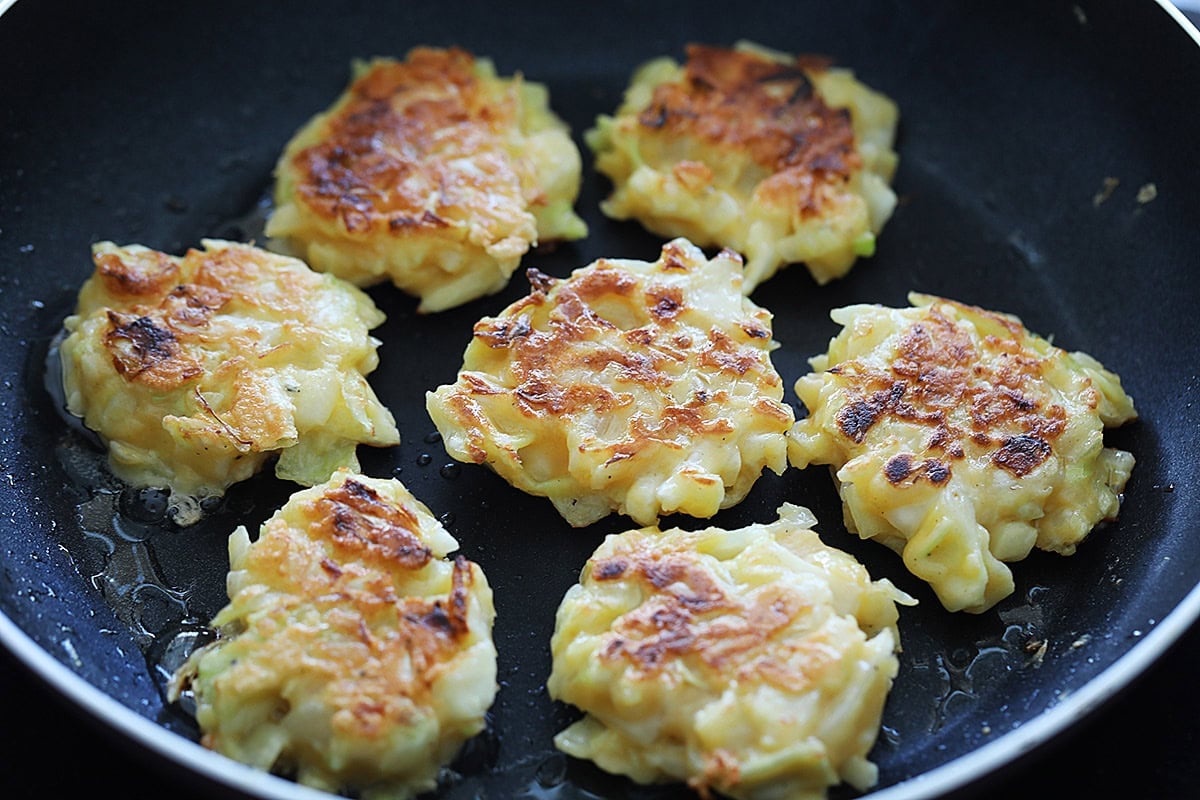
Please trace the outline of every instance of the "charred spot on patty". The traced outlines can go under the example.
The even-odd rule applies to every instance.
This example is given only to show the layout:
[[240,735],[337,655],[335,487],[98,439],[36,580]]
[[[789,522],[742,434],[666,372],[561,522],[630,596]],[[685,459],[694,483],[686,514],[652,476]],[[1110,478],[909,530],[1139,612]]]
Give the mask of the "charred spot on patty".
[[427,564],[432,556],[431,550],[421,540],[417,533],[418,522],[412,512],[402,505],[383,502],[377,493],[360,481],[349,479],[336,488],[330,490],[317,501],[323,515],[328,521],[330,531],[336,540],[348,544],[360,542],[366,547],[377,551],[408,569],[417,569]]
[[1039,436],[1023,434],[1008,438],[992,456],[992,462],[1018,477],[1027,475],[1048,459],[1052,453],[1051,445]]

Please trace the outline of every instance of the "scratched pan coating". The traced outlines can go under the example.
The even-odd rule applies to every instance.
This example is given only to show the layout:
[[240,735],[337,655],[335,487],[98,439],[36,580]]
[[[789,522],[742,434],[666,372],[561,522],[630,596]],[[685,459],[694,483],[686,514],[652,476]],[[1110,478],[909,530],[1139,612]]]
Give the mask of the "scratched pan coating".
[[[1095,356],[1122,377],[1142,416],[1106,439],[1138,457],[1119,521],[1096,531],[1071,559],[1038,553],[1014,567],[1018,591],[985,615],[950,615],[881,547],[846,535],[830,475],[819,469],[764,475],[746,501],[713,520],[728,527],[769,520],[784,500],[812,507],[823,536],[921,600],[903,613],[901,667],[872,759],[880,766],[879,798],[918,798],[965,788],[1073,727],[1136,676],[1197,616],[1200,551],[1188,545],[1200,513],[1193,471],[1200,410],[1189,405],[1199,348],[1187,322],[1200,292],[1192,272],[1200,246],[1196,85],[1200,56],[1190,33],[1157,2],[818,2],[711,4],[480,5],[351,2],[339,4],[121,3],[82,9],[49,0],[21,0],[0,19],[0,83],[0,326],[6,336],[0,392],[0,526],[0,635],[4,644],[90,717],[188,776],[187,784],[256,797],[315,796],[284,780],[240,768],[200,748],[191,718],[162,699],[165,675],[224,601],[225,537],[240,522],[253,529],[295,488],[263,476],[236,487],[199,527],[180,531],[158,517],[155,497],[135,497],[107,478],[93,440],[65,422],[42,377],[55,335],[89,269],[88,246],[102,238],[180,253],[206,236],[249,239],[258,233],[274,160],[293,131],[342,91],[353,58],[403,54],[414,44],[460,45],[549,86],[552,105],[579,140],[596,115],[614,109],[633,65],[696,41],[754,40],[782,50],[826,53],[900,105],[898,207],[871,257],[840,281],[818,288],[801,267],[783,271],[754,296],[775,315],[776,365],[789,388],[836,331],[829,309],[857,301],[901,305],[913,289],[1020,315],[1030,329]],[[520,271],[504,292],[438,315],[417,316],[414,301],[385,286],[370,291],[389,319],[379,330],[381,365],[370,380],[397,418],[404,442],[386,451],[360,451],[367,473],[397,476],[439,516],[496,587],[500,689],[488,728],[455,765],[461,776],[440,797],[689,797],[680,787],[644,789],[555,755],[550,738],[576,716],[545,694],[554,608],[597,543],[629,522],[613,516],[584,530],[569,529],[545,500],[524,495],[479,466],[451,465],[424,410],[424,392],[453,379],[475,320],[527,293]],[[605,220],[596,207],[608,188],[585,151],[584,186],[577,208],[592,228],[588,239],[526,257],[525,264],[560,277],[600,256],[654,259],[662,242],[631,224]]]

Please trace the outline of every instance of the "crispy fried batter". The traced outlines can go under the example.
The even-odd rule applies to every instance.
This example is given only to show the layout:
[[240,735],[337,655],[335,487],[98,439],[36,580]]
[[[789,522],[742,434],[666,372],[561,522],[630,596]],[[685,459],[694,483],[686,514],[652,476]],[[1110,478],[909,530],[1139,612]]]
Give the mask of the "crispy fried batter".
[[400,484],[339,471],[327,484],[297,493],[264,526],[253,545],[244,527],[231,536],[230,602],[212,621],[218,640],[196,652],[174,677],[172,697],[193,691],[204,746],[264,770],[294,771],[298,782],[330,791],[353,790],[365,798],[405,798],[433,788],[438,770],[469,737],[479,732],[496,692],[496,654],[490,634],[494,617],[491,590],[480,568],[463,557],[446,558],[457,545],[426,508]]
[[540,241],[582,237],[587,229],[571,210],[579,183],[580,157],[561,122],[547,109],[545,91],[540,85],[496,77],[490,63],[457,48],[415,48],[403,63],[382,58],[359,66],[352,85],[329,111],[314,118],[288,145],[278,164],[277,209],[266,228],[276,246],[296,248],[315,268],[331,271],[362,286],[391,279],[397,286],[422,298],[422,310],[437,311],[503,288],[525,251]]
[[746,154],[773,177],[759,191],[791,197],[803,218],[831,212],[833,197],[863,164],[856,147],[851,114],[846,108],[830,108],[816,91],[807,73],[828,70],[829,61],[811,56],[801,56],[791,63],[768,60],[750,52],[696,44],[689,46],[682,81],[656,85],[649,106],[639,114],[639,124],[667,136],[693,136],[726,151]]
[[[1066,411],[1062,404],[1053,402],[1039,389],[1049,360],[1024,346],[1024,329],[1010,318],[973,307],[968,311],[1004,331],[1003,335],[990,335],[977,343],[972,331],[940,311],[953,305],[931,305],[921,319],[896,338],[894,352],[883,370],[855,361],[829,368],[855,400],[846,404],[835,417],[841,432],[856,443],[862,443],[874,425],[895,419],[932,428],[931,449],[944,451],[950,459],[964,459],[966,446],[991,450],[991,461],[1021,478],[1049,457],[1051,443],[1065,431]],[[1088,409],[1096,408],[1097,392],[1088,388],[1079,398]]]
[[874,767],[865,759],[877,735],[884,702],[897,668],[897,604],[914,602],[886,581],[871,581],[865,569],[847,554],[825,546],[811,529],[815,521],[806,509],[784,505],[778,522],[728,531],[714,527],[694,532],[646,528],[608,537],[586,564],[579,583],[567,592],[557,614],[548,687],[552,697],[578,706],[587,715],[555,737],[558,748],[640,782],[683,780],[707,798],[712,791],[734,798],[823,798],[827,787],[846,779],[862,790],[874,783]]
[[[295,190],[316,214],[340,221],[351,234],[390,229],[399,233],[423,226],[439,228],[476,216],[497,228],[501,220],[497,207],[525,205],[514,165],[498,157],[503,132],[515,124],[516,104],[499,101],[476,77],[473,58],[462,50],[437,51],[419,48],[405,63],[382,62],[357,78],[349,88],[349,97],[329,121],[325,139],[292,155],[290,163],[300,177]],[[454,159],[479,155],[490,169],[468,170]]]
[[520,489],[549,498],[572,525],[583,526],[616,510],[646,525],[663,513],[681,512],[706,518],[742,499],[765,467],[780,471],[783,437],[794,416],[782,399],[782,382],[769,359],[772,339],[769,314],[741,296],[738,281],[739,260],[727,253],[708,261],[693,245],[679,239],[666,245],[657,263],[602,259],[561,281],[530,269],[531,293],[496,316],[478,321],[457,381],[428,394],[427,407],[451,456],[463,461],[488,465]]
[[838,310],[832,316],[846,328],[831,342],[829,352],[812,360],[815,372],[799,380],[795,390],[810,412],[790,433],[789,455],[793,465],[830,464],[836,472],[849,528],[901,551],[908,569],[931,583],[948,609],[982,612],[1013,591],[1012,574],[1003,562],[1020,561],[1035,546],[1069,555],[1098,522],[1117,516],[1120,494],[1134,464],[1131,454],[1102,447],[1102,429],[1137,417],[1117,378],[1084,353],[1068,353],[1029,333],[1016,318],[951,301],[913,294],[914,308],[897,310],[865,305]]
[[597,155],[597,169],[614,181],[614,193],[601,205],[606,214],[619,219],[635,219],[654,232],[733,249],[748,257],[744,290],[748,293],[786,263],[804,261],[820,284],[847,273],[858,256],[873,252],[874,241],[896,204],[888,184],[897,163],[892,147],[898,113],[891,101],[857,82],[849,72],[832,68],[828,59],[811,56],[792,57],[743,42],[733,49],[693,43],[682,67],[665,58],[640,67],[615,117],[601,116],[587,141]]
[[134,485],[169,487],[183,523],[195,497],[222,494],[227,487],[256,473],[271,456],[280,455],[276,474],[308,485],[324,481],[337,466],[357,466],[355,447],[360,443],[388,445],[399,441],[393,418],[376,397],[364,377],[377,365],[376,346],[368,331],[384,319],[367,295],[343,281],[314,273],[301,262],[246,245],[206,240],[203,249],[175,257],[140,246],[119,247],[105,242],[95,247],[96,272],[82,287],[76,311],[64,324],[68,334],[61,347],[67,407],[106,441],[114,474]]

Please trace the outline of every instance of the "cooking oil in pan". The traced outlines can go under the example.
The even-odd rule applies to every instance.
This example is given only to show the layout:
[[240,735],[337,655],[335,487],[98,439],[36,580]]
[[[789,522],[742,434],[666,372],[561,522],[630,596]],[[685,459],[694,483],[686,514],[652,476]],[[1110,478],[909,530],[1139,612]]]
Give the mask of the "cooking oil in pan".
[[[228,568],[226,540],[237,523],[253,529],[282,503],[291,488],[261,477],[247,482],[262,485],[233,487],[225,497],[205,500],[198,525],[181,526],[165,490],[125,486],[109,472],[103,442],[66,410],[56,338],[52,344],[45,364],[45,386],[67,427],[56,448],[57,461],[76,497],[76,527],[65,526],[62,543],[83,575],[137,644],[166,708],[177,708],[189,726],[196,705],[190,691],[182,692],[175,707],[166,698],[175,673],[195,651],[216,637],[207,623],[225,602],[224,581]],[[499,738],[493,717],[489,713],[485,730],[465,744],[455,760],[443,769],[441,779],[445,797],[478,797],[480,777],[495,771],[500,750]],[[528,780],[533,787],[541,786],[536,775]],[[546,796],[533,791],[529,797]]]
[[[225,541],[234,524],[244,523],[252,529],[284,499],[275,492],[235,487],[225,498],[210,500],[200,514],[214,524],[179,527],[165,491],[127,487],[109,473],[101,441],[65,410],[56,342],[47,355],[45,384],[68,427],[57,448],[58,462],[77,493],[77,531],[65,533],[64,545],[99,595],[133,637],[164,700],[173,674],[196,649],[213,640],[207,622],[225,602],[224,578],[228,568]],[[1036,667],[1046,648],[1038,633],[1041,626],[1040,589],[1034,588],[1020,602],[997,614],[1000,627],[983,636],[976,634],[949,647],[913,648],[902,653],[902,689],[910,700],[914,693],[930,698],[925,710],[899,719],[885,717],[878,748],[897,751],[907,738],[936,735],[962,717],[1005,673]],[[447,800],[482,797],[489,782],[523,786],[520,796],[543,800],[602,797],[585,788],[592,779],[569,774],[568,761],[547,742],[515,757],[501,758],[501,732],[490,714],[486,730],[466,744],[457,759],[443,771],[439,795]],[[444,465],[438,471],[445,480],[459,479],[458,465]],[[186,693],[179,701],[178,709],[189,715],[195,706]],[[433,463],[432,456],[422,451],[416,462],[422,467]],[[242,224],[254,226],[254,213]],[[437,443],[432,433],[425,443]]]
[[[1034,585],[1020,597],[1013,597],[985,617],[952,620],[953,630],[909,640],[901,654],[901,668],[893,694],[902,694],[905,700],[896,714],[885,716],[880,742],[883,747],[898,749],[906,738],[957,734],[955,727],[974,712],[978,704],[993,705],[996,690],[1014,675],[1039,668],[1050,644],[1046,639],[1043,604],[1047,589]],[[928,697],[928,705],[911,703],[914,696]],[[982,729],[976,732],[989,735],[993,731]]]
[[[138,645],[161,693],[171,673],[193,649],[211,637],[204,620],[211,611],[212,598],[200,608],[193,608],[197,582],[180,569],[176,555],[164,564],[161,543],[169,537],[177,550],[183,536],[173,521],[166,491],[126,486],[109,473],[101,441],[76,418],[65,410],[57,338],[48,351],[44,383],[67,427],[55,450],[58,462],[79,499],[76,505],[77,529],[64,529],[64,545],[79,569]],[[215,574],[214,565],[190,558],[191,566],[205,566],[205,572]],[[174,580],[169,566],[181,574]],[[194,551],[183,547],[190,557]]]

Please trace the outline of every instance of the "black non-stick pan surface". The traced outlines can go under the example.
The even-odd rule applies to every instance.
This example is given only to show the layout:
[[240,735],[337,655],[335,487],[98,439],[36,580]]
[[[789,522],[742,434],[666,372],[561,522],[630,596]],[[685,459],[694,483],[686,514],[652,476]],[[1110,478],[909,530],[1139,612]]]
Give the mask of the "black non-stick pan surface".
[[[997,771],[1045,753],[1145,672],[1198,618],[1200,581],[1197,370],[1200,342],[1194,332],[1200,240],[1200,47],[1182,16],[1154,0],[666,3],[67,3],[21,0],[0,17],[0,480],[0,637],[18,665],[65,702],[2,708],[3,742],[16,742],[32,718],[128,748],[127,790],[137,797],[145,772],[197,795],[314,796],[286,780],[254,772],[201,749],[188,713],[163,701],[165,679],[225,600],[226,537],[238,523],[256,527],[296,488],[265,476],[236,486],[199,526],[177,529],[151,498],[126,490],[109,476],[94,441],[66,420],[43,377],[54,338],[90,268],[89,245],[102,238],[180,253],[204,237],[258,238],[274,160],[294,130],[342,91],[353,58],[403,54],[417,44],[460,45],[549,86],[553,105],[579,139],[598,113],[613,110],[635,64],[695,41],[727,44],[744,37],[785,51],[825,53],[900,106],[898,207],[871,257],[838,282],[820,288],[797,266],[760,287],[753,298],[775,314],[776,365],[789,388],[836,331],[828,310],[854,301],[902,305],[912,289],[1013,313],[1064,348],[1088,351],[1121,376],[1142,416],[1107,439],[1138,458],[1118,522],[1098,528],[1072,558],[1037,553],[1015,567],[1017,592],[983,616],[951,615],[881,546],[846,535],[835,490],[825,469],[765,474],[747,500],[714,520],[729,527],[770,519],[784,500],[812,507],[822,536],[920,599],[901,619],[901,666],[872,758],[880,766],[879,798],[908,799],[984,790]],[[475,321],[528,292],[520,272],[505,292],[441,314],[418,317],[413,300],[386,286],[370,291],[387,316],[373,385],[398,419],[404,442],[396,448],[360,452],[366,473],[398,477],[439,516],[495,586],[500,685],[488,730],[466,748],[444,798],[669,798],[690,796],[678,787],[644,789],[555,754],[550,738],[577,714],[547,698],[548,646],[556,605],[602,536],[632,526],[616,516],[581,531],[568,528],[546,500],[519,493],[481,467],[452,464],[423,408],[425,391],[453,380]],[[607,190],[585,149],[584,188],[577,207],[592,227],[587,240],[527,256],[526,264],[558,276],[602,256],[654,259],[662,242],[633,225],[605,220],[596,207]],[[55,753],[8,766],[4,791],[39,788],[51,770],[83,769],[86,746]],[[1177,686],[1175,724],[1200,712],[1192,686]],[[1046,776],[1096,769],[1040,756]],[[1158,766],[1133,763],[1127,771],[1152,781]]]

